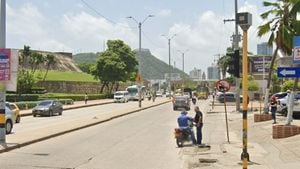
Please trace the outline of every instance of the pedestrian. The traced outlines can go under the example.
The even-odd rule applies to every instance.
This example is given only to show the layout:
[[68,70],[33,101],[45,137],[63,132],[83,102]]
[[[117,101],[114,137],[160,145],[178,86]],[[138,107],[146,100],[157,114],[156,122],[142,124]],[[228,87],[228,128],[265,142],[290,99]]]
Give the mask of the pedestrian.
[[87,104],[88,98],[87,92],[86,94],[85,92],[84,101],[85,99],[85,104]]
[[277,101],[275,96],[274,95],[271,99],[271,104],[270,102],[271,110],[272,118],[274,122],[272,123],[275,124],[276,124],[276,117],[277,105]]
[[196,130],[197,140],[197,144],[200,145],[202,144],[202,136],[203,120],[203,115],[198,106],[195,106],[194,110],[196,114],[195,113],[194,121],[196,124]]

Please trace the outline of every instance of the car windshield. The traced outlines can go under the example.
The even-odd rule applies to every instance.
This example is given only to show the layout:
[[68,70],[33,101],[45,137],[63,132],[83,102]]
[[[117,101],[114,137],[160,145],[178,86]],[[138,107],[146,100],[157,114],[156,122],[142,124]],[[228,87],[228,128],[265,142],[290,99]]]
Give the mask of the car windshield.
[[41,102],[37,105],[40,106],[48,106],[52,104],[52,101],[44,101],[42,102]]
[[115,93],[115,96],[123,96],[125,94],[123,93]]

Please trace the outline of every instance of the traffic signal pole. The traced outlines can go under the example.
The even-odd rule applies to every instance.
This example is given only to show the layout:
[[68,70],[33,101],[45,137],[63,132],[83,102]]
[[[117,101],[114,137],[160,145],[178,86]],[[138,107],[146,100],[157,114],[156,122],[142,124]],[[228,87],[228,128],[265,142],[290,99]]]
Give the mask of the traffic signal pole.
[[238,13],[236,22],[238,23],[243,31],[243,55],[242,62],[243,60],[242,73],[243,77],[242,78],[243,81],[242,86],[243,99],[242,116],[243,117],[242,132],[243,147],[241,156],[243,169],[247,169],[249,159],[249,154],[247,149],[248,147],[248,121],[247,117],[248,103],[248,57],[247,53],[248,49],[247,43],[248,39],[248,32],[247,32],[250,27],[252,23],[252,15],[249,13],[245,12],[243,13]]

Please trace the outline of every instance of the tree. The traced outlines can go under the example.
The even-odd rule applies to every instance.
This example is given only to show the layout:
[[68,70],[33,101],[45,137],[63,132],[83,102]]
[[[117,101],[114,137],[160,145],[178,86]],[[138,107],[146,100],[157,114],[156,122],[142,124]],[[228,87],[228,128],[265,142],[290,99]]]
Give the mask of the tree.
[[46,71],[43,79],[44,82],[48,74],[48,72],[50,68],[50,66],[56,64],[55,56],[50,54],[47,54],[45,60],[47,69],[46,67]]
[[[133,52],[130,47],[120,40],[108,40],[107,45],[108,48],[98,56],[97,60],[96,65],[91,68],[91,72],[94,76],[97,79],[101,80],[102,83],[101,92],[103,92],[105,86],[106,87],[108,88],[111,93],[115,84],[118,86],[118,82],[122,81],[124,82],[128,80],[132,80],[133,74],[137,72],[136,71],[137,61]],[[111,84],[111,87],[109,87],[109,84]]]
[[293,28],[292,27],[296,19],[296,12],[294,11],[299,11],[299,0],[279,0],[276,2],[270,2],[264,1],[263,4],[266,7],[271,7],[271,9],[261,14],[262,19],[267,20],[267,22],[260,26],[259,25],[258,36],[261,37],[267,34],[271,33],[268,42],[271,47],[275,41],[276,46],[275,50],[273,54],[270,66],[270,70],[268,76],[266,94],[265,92],[264,111],[266,113],[268,113],[268,99],[273,68],[275,60],[277,56],[279,50],[288,55],[291,55],[292,51],[292,41],[294,34]]
[[29,62],[31,69],[32,73],[34,74],[37,69],[39,65],[43,64],[45,61],[45,59],[43,55],[39,53],[35,52],[32,52],[29,58]]
[[83,62],[79,64],[78,65],[78,66],[81,70],[82,71],[89,74],[91,73],[91,68],[94,64],[95,66],[95,63]]

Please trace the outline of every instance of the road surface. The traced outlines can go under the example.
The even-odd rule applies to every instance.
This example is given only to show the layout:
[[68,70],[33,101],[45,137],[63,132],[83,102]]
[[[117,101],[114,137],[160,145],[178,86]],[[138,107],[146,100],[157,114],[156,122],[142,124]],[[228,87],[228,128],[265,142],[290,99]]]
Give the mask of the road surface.
[[[98,169],[179,169],[183,167],[183,163],[180,154],[181,149],[177,148],[173,135],[173,130],[176,125],[176,119],[179,113],[172,110],[172,106],[170,103],[157,107],[153,108],[117,119],[92,127],[81,130],[58,137],[34,144],[6,153],[0,154],[0,168],[5,169]],[[114,109],[119,109],[122,105],[119,106],[108,105],[98,106],[99,110],[104,107]],[[79,113],[74,113],[74,116],[79,116]],[[65,113],[66,116],[73,114],[71,113]],[[33,119],[25,118],[24,121]],[[81,114],[92,112],[86,112],[81,112]],[[79,110],[71,110],[74,111],[81,111]]]

